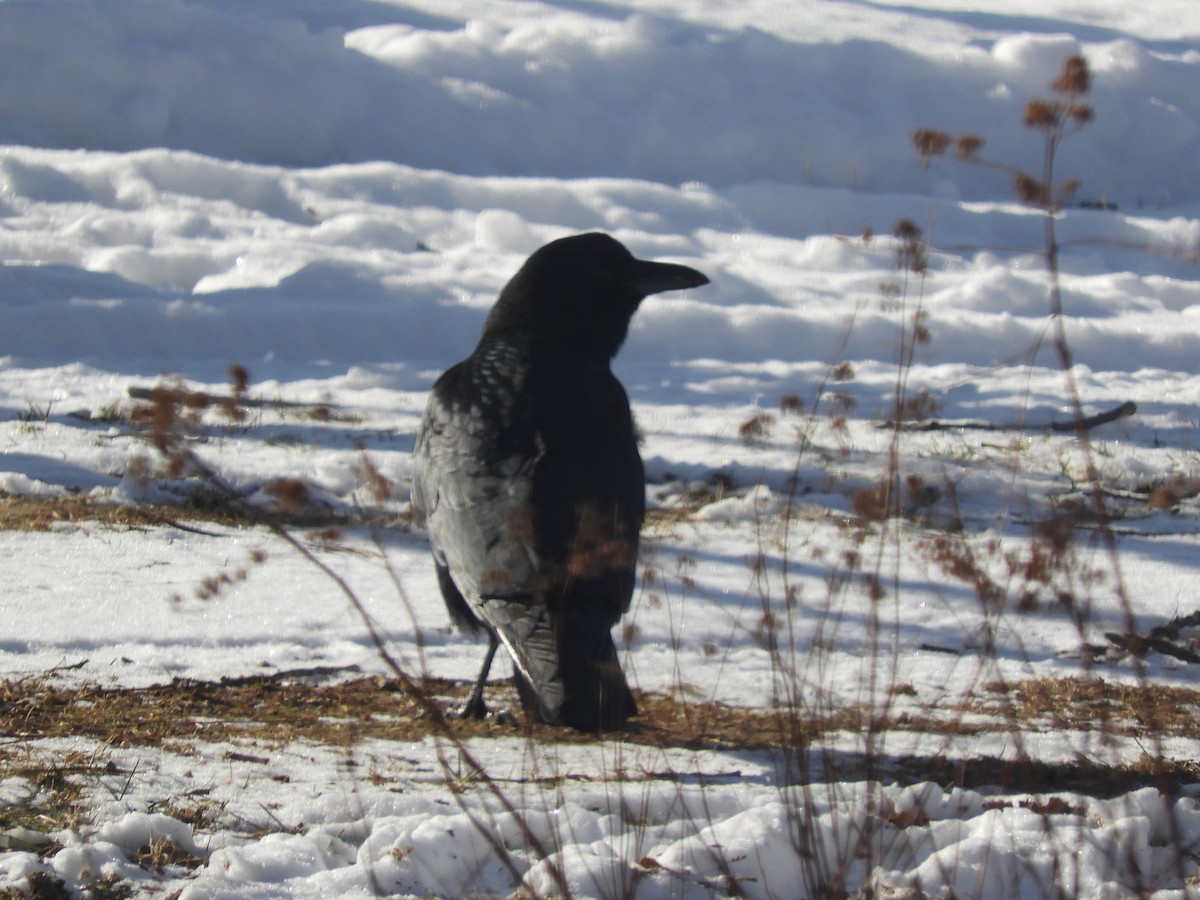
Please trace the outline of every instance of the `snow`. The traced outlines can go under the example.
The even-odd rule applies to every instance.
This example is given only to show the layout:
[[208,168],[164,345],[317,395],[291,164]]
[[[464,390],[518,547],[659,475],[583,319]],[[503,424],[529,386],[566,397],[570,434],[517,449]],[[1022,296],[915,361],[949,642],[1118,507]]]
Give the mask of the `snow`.
[[[252,398],[327,405],[327,421],[266,405],[240,425],[210,414],[191,448],[256,503],[272,479],[299,478],[325,508],[404,514],[412,443],[431,380],[470,350],[495,293],[537,245],[575,231],[607,230],[641,256],[686,262],[711,276],[711,286],[647,299],[616,362],[643,433],[650,505],[666,511],[708,495],[694,516],[649,527],[631,630],[621,635],[626,667],[638,688],[763,709],[800,687],[831,710],[884,702],[905,713],[945,712],[998,679],[1089,677],[1195,688],[1195,667],[1161,655],[1093,663],[1082,646],[1192,613],[1200,523],[1194,488],[1200,432],[1200,278],[1192,261],[1200,242],[1200,14],[1191,0],[1072,0],[937,2],[623,0],[604,4],[467,0],[246,4],[224,0],[0,0],[0,491],[43,498],[83,494],[107,503],[179,499],[195,481],[135,477],[150,449],[104,411],[130,408],[127,389],[182,377],[191,390],[225,392],[231,362],[248,368]],[[1196,888],[1197,792],[1061,790],[1049,797],[941,787],[934,778],[791,781],[779,755],[622,744],[538,745],[508,738],[471,741],[470,749],[507,788],[516,813],[469,777],[455,783],[447,744],[262,747],[268,765],[228,759],[226,746],[106,747],[82,738],[21,742],[28,754],[107,754],[129,782],[89,784],[90,815],[45,858],[18,846],[0,853],[0,891],[50,871],[75,890],[111,874],[141,893],[180,891],[179,897],[507,896],[521,884],[533,895],[684,897],[817,895],[819,867],[795,849],[802,834],[852,893],[979,897],[1183,897]],[[36,533],[0,530],[0,675],[130,687],[326,666],[386,672],[360,611],[270,531],[205,524],[200,532],[79,522]],[[1088,415],[1134,401],[1138,413],[1092,430],[1095,461],[1116,512],[1116,559],[1088,527],[1044,583],[1033,576],[1031,525],[1079,498],[1085,460],[1071,437],[1048,428],[1073,414],[1051,335],[1040,214],[1014,202],[1006,172],[942,159],[922,168],[908,140],[918,126],[985,136],[988,158],[1040,167],[1038,135],[1018,126],[1023,108],[1076,52],[1093,68],[1095,120],[1064,141],[1055,171],[1081,180],[1080,201],[1057,218],[1071,372]],[[462,679],[474,672],[483,648],[448,627],[420,529],[361,527],[320,558],[351,586],[409,671]],[[1047,723],[1013,736],[894,731],[877,750],[890,760],[999,758],[1134,765],[1156,736],[1077,733]],[[916,478],[909,515],[861,536],[846,522],[887,467],[900,359],[918,307],[931,334],[904,373],[907,398],[928,390],[939,421],[1031,426],[1023,431],[958,428],[900,434],[901,475]],[[896,270],[892,228],[901,218],[918,224],[932,244],[926,280]],[[192,876],[150,873],[130,857],[158,837],[206,861]],[[980,602],[977,582],[949,573],[944,541],[966,550],[1010,600],[998,610]],[[198,789],[225,813],[211,828],[193,828],[162,810]],[[840,731],[822,738],[821,750],[847,760],[868,749],[869,736]],[[0,768],[0,804],[23,805],[35,785]],[[383,504],[370,497],[363,453],[397,488]],[[1163,734],[1158,746],[1170,760],[1195,759],[1195,742]],[[195,595],[205,577],[245,571],[215,599]],[[1149,509],[1147,487],[1174,484],[1179,502]],[[886,600],[872,604],[866,572],[878,573]],[[764,610],[787,627],[764,637]]]

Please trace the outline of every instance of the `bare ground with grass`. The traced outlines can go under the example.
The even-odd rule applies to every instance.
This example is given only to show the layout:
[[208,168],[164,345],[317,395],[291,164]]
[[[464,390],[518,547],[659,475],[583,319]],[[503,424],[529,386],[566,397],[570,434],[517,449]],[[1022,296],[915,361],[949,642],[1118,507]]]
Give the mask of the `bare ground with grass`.
[[[1200,690],[1112,684],[1100,679],[1036,679],[1003,687],[991,685],[956,709],[872,719],[864,708],[798,718],[793,710],[752,709],[639,693],[640,717],[628,729],[601,737],[531,723],[507,714],[485,721],[455,718],[436,721],[406,695],[401,682],[381,677],[359,677],[328,683],[313,683],[328,673],[282,673],[212,682],[181,680],[145,688],[112,688],[94,684],[56,685],[54,675],[0,681],[0,709],[5,723],[0,738],[0,753],[11,765],[31,741],[83,737],[112,747],[186,747],[189,742],[228,743],[231,756],[246,744],[270,748],[303,741],[348,748],[369,739],[412,744],[434,736],[460,742],[476,738],[527,738],[542,744],[621,742],[668,748],[729,751],[801,751],[819,754],[825,740],[839,733],[955,733],[961,735],[1006,735],[1023,726],[1031,730],[1105,728],[1105,734],[1136,736],[1151,718],[1162,734],[1200,741]],[[1128,765],[1099,764],[1080,759],[1068,764],[1043,763],[1032,759],[901,757],[885,759],[880,771],[888,780],[903,783],[930,779],[960,787],[996,786],[1009,793],[1068,789],[1101,797],[1138,786],[1155,785],[1170,792],[1200,780],[1200,769],[1194,762],[1143,759]],[[469,682],[426,679],[421,686],[447,707],[463,702],[470,690]],[[515,691],[505,697],[515,707]]]
[[[1019,805],[1045,816],[1072,811],[1070,796],[1113,797],[1147,786],[1175,797],[1200,781],[1200,769],[1189,759],[1154,749],[1139,755],[1102,753],[1115,742],[1136,746],[1143,734],[1192,744],[1200,739],[1200,689],[1150,683],[1118,683],[1095,677],[980,680],[955,696],[927,702],[901,680],[889,686],[887,703],[807,704],[801,692],[786,708],[751,708],[693,700],[685,694],[639,693],[640,716],[630,728],[600,738],[527,722],[508,713],[483,722],[430,715],[430,701],[443,709],[463,703],[471,685],[465,680],[366,676],[352,667],[281,671],[217,681],[182,679],[147,687],[117,687],[85,681],[66,668],[0,681],[0,772],[37,786],[37,803],[0,805],[0,834],[41,836],[88,822],[94,816],[95,784],[136,780],[141,774],[123,751],[148,749],[186,757],[202,744],[233,764],[266,770],[274,755],[293,747],[319,745],[351,759],[370,742],[403,751],[431,740],[456,750],[478,740],[513,739],[548,749],[593,743],[728,753],[733,761],[748,753],[788,760],[787,771],[825,784],[873,780],[901,786],[926,782],[981,791],[999,807]],[[115,529],[261,528],[259,515],[221,496],[200,494],[196,502],[182,506],[145,507],[100,503],[81,497],[45,499],[0,496],[0,528],[33,531],[91,522]],[[667,767],[659,771],[554,769],[548,772],[535,768],[520,776],[521,783],[544,790],[555,781],[686,781],[696,774]],[[1026,736],[1061,732],[1091,736],[1082,742],[1098,751],[1066,759],[1024,752]],[[305,538],[365,524],[358,517],[311,515],[284,521]],[[146,846],[136,858],[148,872],[163,866],[185,869],[203,863],[170,846]],[[196,828],[205,828],[203,797],[168,813]],[[651,525],[662,530],[687,521],[688,509],[659,512]],[[492,687],[495,709],[517,709],[516,692]],[[44,855],[58,849],[52,841],[37,848]]]
[[[449,709],[465,700],[470,682],[422,677],[408,682],[336,667],[283,671],[211,682],[183,679],[148,687],[111,687],[62,677],[64,669],[0,681],[0,737],[14,746],[25,740],[84,736],[116,746],[151,746],[196,740],[233,742],[248,737],[276,746],[300,739],[347,747],[364,740],[416,741],[439,734],[455,740],[496,736],[522,736],[562,743],[597,741],[601,738],[527,722],[509,714],[482,722],[452,717],[438,722],[429,716],[428,697]],[[1029,731],[1067,730],[1133,738],[1147,731],[1163,736],[1200,741],[1200,689],[1167,685],[1113,682],[1097,677],[987,681],[946,705],[890,704],[883,710],[863,704],[837,708],[773,710],[691,700],[685,694],[639,693],[640,717],[631,727],[603,738],[666,747],[727,750],[808,750],[832,733],[899,732],[975,735]],[[118,528],[202,528],[207,522],[232,527],[261,525],[258,516],[216,497],[182,506],[137,506],[97,502],[84,497],[40,498],[0,495],[0,529],[39,531],[64,523],[94,522]],[[947,761],[961,776],[949,780],[963,786],[997,782],[986,761]],[[311,516],[301,524],[309,526],[363,524],[332,514],[322,520]],[[1191,781],[1197,767],[1183,763],[1168,772],[1170,780]],[[518,708],[515,691],[498,694],[501,704]],[[664,527],[680,516],[677,509],[656,515]],[[889,689],[897,697],[915,693],[901,683]],[[1011,783],[1009,789],[1037,790],[1038,786]],[[1148,776],[1144,770],[1130,779],[1140,782]],[[1102,776],[1094,789],[1105,793]],[[416,688],[425,698],[410,696]]]

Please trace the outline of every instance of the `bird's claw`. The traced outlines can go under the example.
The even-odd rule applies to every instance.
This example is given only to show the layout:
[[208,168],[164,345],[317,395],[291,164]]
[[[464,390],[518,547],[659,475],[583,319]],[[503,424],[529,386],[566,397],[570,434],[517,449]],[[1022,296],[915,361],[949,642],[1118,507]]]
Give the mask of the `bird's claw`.
[[447,717],[451,719],[462,720],[489,721],[498,725],[511,726],[517,723],[517,718],[510,710],[502,710],[494,712],[490,711],[485,704],[481,702],[473,704],[469,702],[461,707],[448,712]]
[[461,707],[450,712],[450,717],[458,719],[471,719],[479,721],[485,720],[488,716],[488,709],[485,703],[476,698],[469,701]]

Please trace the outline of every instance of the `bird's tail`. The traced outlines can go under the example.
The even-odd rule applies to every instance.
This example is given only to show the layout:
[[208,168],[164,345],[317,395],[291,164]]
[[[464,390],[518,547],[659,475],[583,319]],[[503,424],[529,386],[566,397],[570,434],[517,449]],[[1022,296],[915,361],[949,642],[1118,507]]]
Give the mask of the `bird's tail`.
[[557,625],[557,641],[564,698],[559,714],[559,721],[583,731],[596,732],[620,728],[628,718],[637,714],[637,707],[621,667],[611,633],[610,613],[605,609],[572,607],[567,605]]
[[516,682],[523,706],[546,724],[564,724],[584,731],[597,732],[621,727],[628,718],[637,714],[637,707],[618,660],[607,613],[599,610],[571,609],[553,619],[544,605],[508,599],[486,601],[489,619],[514,661],[517,671]]
[[555,633],[546,608],[528,598],[489,598],[484,600],[486,618],[493,626],[497,635],[508,651],[516,667],[516,681],[523,707],[536,713],[540,721],[552,724],[557,722],[564,700],[564,688],[559,669],[559,656]]

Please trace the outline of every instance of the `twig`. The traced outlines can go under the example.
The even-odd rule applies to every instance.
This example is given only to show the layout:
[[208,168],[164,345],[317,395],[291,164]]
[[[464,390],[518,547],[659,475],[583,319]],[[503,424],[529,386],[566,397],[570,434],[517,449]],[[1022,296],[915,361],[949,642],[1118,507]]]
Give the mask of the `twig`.
[[1155,651],[1188,663],[1200,663],[1200,654],[1187,646],[1177,643],[1182,629],[1200,627],[1200,610],[1187,616],[1178,616],[1168,622],[1153,628],[1143,635],[1133,634],[1105,633],[1105,637],[1118,648],[1138,658],[1144,658],[1148,652]]
[[47,670],[43,675],[48,676],[58,674],[59,672],[80,670],[86,666],[91,658],[85,658],[73,663],[64,663],[53,667]]
[[[205,406],[218,406],[224,404],[235,404],[242,407],[261,408],[306,409],[318,408],[335,409],[338,405],[322,401],[318,402],[303,402],[258,398],[246,396],[236,396],[187,391],[185,395],[188,400]],[[130,386],[127,391],[131,399],[154,402],[159,398],[161,388],[153,388]]]
[[270,760],[266,757],[258,756],[242,752],[229,750],[222,755],[224,759],[236,762],[242,762],[263,765],[269,764]]
[[222,538],[228,535],[194,526],[187,525],[169,517],[155,513],[149,513],[150,517],[154,522],[189,533],[216,538]]
[[1111,410],[1091,416],[1083,418],[1076,422],[1050,422],[1050,429],[1059,432],[1071,432],[1080,429],[1089,429],[1115,421],[1125,417],[1131,416],[1137,412],[1137,404],[1131,401],[1126,401],[1119,406]]
[[994,423],[979,421],[945,422],[938,420],[932,420],[921,423],[902,423],[898,426],[890,421],[876,427],[882,428],[899,428],[905,431],[939,431],[970,430],[995,432],[1008,431],[1033,433],[1049,431],[1061,433],[1067,433],[1090,429],[1134,415],[1137,411],[1137,405],[1132,401],[1126,401],[1114,408],[1091,416],[1084,417],[1077,421],[1051,421],[1044,425],[1015,423]]
[[279,683],[302,679],[321,678],[329,678],[348,673],[359,674],[363,671],[360,666],[355,664],[336,666],[320,666],[289,669],[267,674],[259,674],[231,677],[222,677],[219,682],[223,686],[237,687],[267,682],[272,683]]

